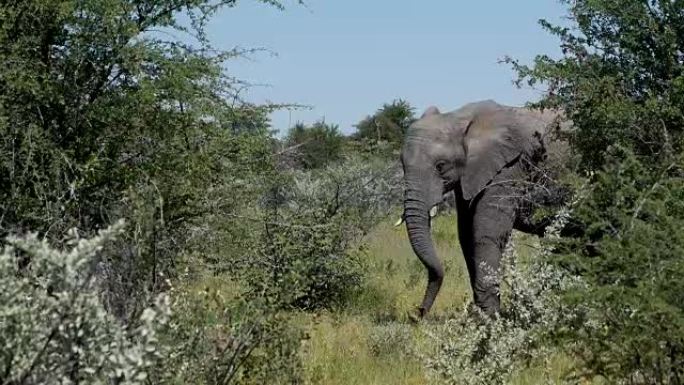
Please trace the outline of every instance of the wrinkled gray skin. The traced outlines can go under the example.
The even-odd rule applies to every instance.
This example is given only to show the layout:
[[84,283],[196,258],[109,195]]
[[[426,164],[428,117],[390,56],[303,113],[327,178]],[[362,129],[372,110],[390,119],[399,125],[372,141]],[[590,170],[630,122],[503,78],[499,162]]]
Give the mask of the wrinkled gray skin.
[[412,248],[427,269],[428,283],[424,298],[418,310],[420,318],[428,313],[441,287],[444,275],[443,267],[436,254],[430,231],[430,209],[442,201],[444,193],[453,190],[457,201],[459,239],[468,270],[475,303],[487,314],[491,315],[499,311],[498,280],[491,275],[498,270],[500,258],[511,230],[521,221],[516,219],[516,209],[520,201],[520,189],[536,154],[543,150],[542,138],[549,124],[555,121],[556,113],[503,106],[488,100],[466,105],[454,111],[442,114],[434,107],[430,108],[409,128],[401,155],[405,183],[403,216]]

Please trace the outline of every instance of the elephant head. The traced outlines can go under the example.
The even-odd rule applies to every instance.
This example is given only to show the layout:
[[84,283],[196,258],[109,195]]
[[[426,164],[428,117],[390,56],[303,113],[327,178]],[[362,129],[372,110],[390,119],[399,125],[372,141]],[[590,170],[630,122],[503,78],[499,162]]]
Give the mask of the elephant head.
[[430,232],[430,210],[441,201],[444,193],[453,189],[466,200],[474,200],[504,167],[514,163],[523,155],[532,153],[541,146],[540,135],[548,121],[525,109],[502,106],[491,100],[469,104],[452,112],[442,114],[434,107],[429,108],[409,129],[401,153],[401,160],[404,171],[404,212],[403,216],[412,248],[428,270],[428,285],[419,311],[421,317],[429,311],[441,286],[444,274],[442,265],[436,254]]

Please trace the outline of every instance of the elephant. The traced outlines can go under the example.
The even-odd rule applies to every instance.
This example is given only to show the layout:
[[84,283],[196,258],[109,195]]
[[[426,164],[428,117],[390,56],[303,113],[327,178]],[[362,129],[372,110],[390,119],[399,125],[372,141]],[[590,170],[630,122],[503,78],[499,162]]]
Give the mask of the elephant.
[[404,187],[403,214],[400,221],[405,223],[411,247],[427,270],[428,281],[423,300],[417,311],[417,319],[423,318],[430,310],[444,280],[444,269],[436,254],[430,232],[431,218],[445,193],[453,191],[456,201],[459,242],[465,259],[475,304],[486,314],[492,316],[500,311],[499,282],[492,274],[498,271],[500,258],[512,229],[538,234],[543,233],[544,224],[531,223],[528,216],[521,215],[524,204],[524,195],[534,168],[545,156],[547,134],[552,126],[559,127],[562,116],[556,111],[504,106],[491,99],[468,104],[450,112],[442,113],[435,107],[430,107],[407,130],[399,158],[404,172]]

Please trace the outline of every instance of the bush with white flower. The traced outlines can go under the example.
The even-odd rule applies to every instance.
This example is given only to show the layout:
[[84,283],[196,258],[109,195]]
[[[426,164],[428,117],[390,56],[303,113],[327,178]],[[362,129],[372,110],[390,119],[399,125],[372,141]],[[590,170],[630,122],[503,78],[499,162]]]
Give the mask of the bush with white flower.
[[122,223],[118,223],[91,239],[79,239],[74,230],[65,250],[55,249],[35,235],[7,238],[7,245],[0,255],[0,379],[3,384],[144,384],[148,376],[148,371],[158,358],[158,330],[169,317],[169,305],[166,296],[159,297],[155,306],[145,309],[134,324],[123,325],[104,309],[94,275],[97,255],[102,249],[104,244],[123,229]]

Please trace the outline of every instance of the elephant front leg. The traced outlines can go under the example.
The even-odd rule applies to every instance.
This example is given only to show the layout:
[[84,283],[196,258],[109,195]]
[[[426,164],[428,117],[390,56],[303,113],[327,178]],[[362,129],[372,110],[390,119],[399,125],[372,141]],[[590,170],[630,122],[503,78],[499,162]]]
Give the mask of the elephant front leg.
[[473,216],[472,243],[473,247],[472,254],[472,260],[473,272],[471,281],[475,304],[487,314],[492,315],[500,311],[499,274],[500,261],[507,242],[512,230],[515,218],[515,199],[506,196],[504,191],[497,191],[493,189],[488,191],[476,205]]
[[474,273],[471,281],[474,299],[474,303],[486,314],[491,316],[500,311],[499,269],[502,252],[499,242],[487,238],[475,241],[472,265],[474,266]]

